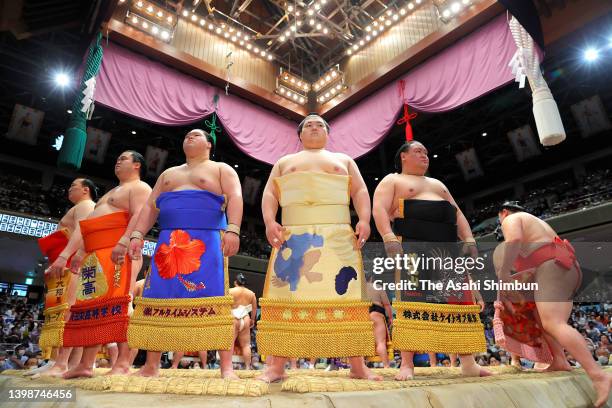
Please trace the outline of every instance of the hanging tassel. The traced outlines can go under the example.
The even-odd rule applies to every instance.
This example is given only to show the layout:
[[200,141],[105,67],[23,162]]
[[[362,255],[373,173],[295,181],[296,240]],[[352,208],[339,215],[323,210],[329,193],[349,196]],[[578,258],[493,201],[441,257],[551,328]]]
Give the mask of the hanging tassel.
[[400,79],[398,86],[400,95],[403,102],[404,102],[403,107],[403,115],[397,122],[398,126],[399,125],[405,124],[405,137],[407,142],[413,140],[413,131],[411,125],[409,121],[417,117],[417,113],[409,113],[409,107],[407,103],[405,103],[404,91],[405,81]]
[[217,139],[216,132],[218,131],[219,127],[216,123],[216,114],[217,113],[213,112],[211,121],[205,120],[205,125],[209,127],[209,133],[214,142],[214,145],[216,145],[216,137]]

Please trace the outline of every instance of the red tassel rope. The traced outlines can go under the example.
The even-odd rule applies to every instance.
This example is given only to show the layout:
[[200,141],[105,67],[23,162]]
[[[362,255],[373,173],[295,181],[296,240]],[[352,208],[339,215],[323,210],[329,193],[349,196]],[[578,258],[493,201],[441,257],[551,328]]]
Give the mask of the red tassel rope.
[[417,113],[410,113],[408,104],[405,101],[404,92],[405,82],[404,80],[400,80],[398,85],[398,89],[402,100],[404,102],[403,107],[403,115],[397,122],[398,125],[406,124],[405,129],[405,136],[407,142],[413,140],[413,131],[411,125],[409,121],[417,117]]

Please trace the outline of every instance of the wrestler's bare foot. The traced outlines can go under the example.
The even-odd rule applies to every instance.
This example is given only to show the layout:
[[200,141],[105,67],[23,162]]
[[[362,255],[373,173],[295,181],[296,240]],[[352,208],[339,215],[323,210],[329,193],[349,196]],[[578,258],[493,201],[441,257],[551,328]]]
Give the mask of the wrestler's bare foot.
[[285,379],[286,375],[283,370],[276,370],[272,367],[270,367],[260,376],[256,377],[256,379],[265,382],[269,384],[279,382]]
[[403,381],[410,380],[414,378],[414,368],[412,367],[401,367],[399,373],[393,378],[398,381]]
[[45,365],[37,368],[31,369],[24,373],[23,372],[23,376],[32,376],[36,374],[42,374],[47,372],[52,369],[55,365],[55,361],[50,361]]
[[375,374],[368,368],[364,365],[360,366],[352,367],[349,374],[349,377],[353,379],[365,379],[373,381],[382,381],[383,377],[379,375]]
[[75,367],[65,372],[62,376],[63,379],[82,378],[90,378],[94,375],[92,367],[87,367],[80,364]]
[[104,375],[129,375],[130,371],[128,366],[124,366],[116,365],[113,368]]
[[471,367],[466,367],[462,365],[461,370],[463,378],[464,377],[484,377],[493,375],[494,374],[477,364],[473,364],[475,365]]
[[64,373],[68,372],[68,367],[66,366],[61,366],[55,365],[50,369],[40,373],[41,376],[60,377],[62,377]]
[[132,375],[130,376],[151,377],[158,377],[159,375],[159,368],[158,368],[151,366],[144,365],[137,371],[129,375]]
[[594,404],[595,407],[598,408],[602,407],[608,400],[609,396],[612,386],[612,373],[603,372],[595,378],[592,378],[593,386],[595,390],[597,398]]
[[536,371],[541,372],[547,372],[568,371],[572,371],[572,368],[570,364],[566,361],[561,362],[553,360],[553,361],[549,366],[544,369],[539,369],[541,370],[536,369]]
[[233,370],[229,370],[225,371],[222,370],[221,372],[221,376],[223,379],[238,380],[240,379],[235,373]]

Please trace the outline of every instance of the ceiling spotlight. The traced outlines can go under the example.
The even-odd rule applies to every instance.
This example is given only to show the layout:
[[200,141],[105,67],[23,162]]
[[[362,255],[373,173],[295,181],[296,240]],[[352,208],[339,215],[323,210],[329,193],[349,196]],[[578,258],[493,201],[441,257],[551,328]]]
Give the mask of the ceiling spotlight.
[[153,34],[158,34],[159,30],[157,26],[154,26],[152,29]]
[[438,156],[439,155],[435,154],[434,153],[433,158],[438,158]]
[[371,36],[369,35],[368,35],[365,37],[366,41],[370,41],[371,40]]
[[299,17],[301,15],[300,11],[296,11],[295,15],[297,16],[295,17]]
[[153,11],[153,7],[150,5],[149,5],[146,10],[147,10],[148,13],[152,13]]
[[317,100],[318,102],[322,102],[323,101],[323,97],[318,97]]
[[390,9],[389,8],[386,12],[387,15],[390,16],[393,14],[392,10]]
[[145,21],[143,21],[142,26],[145,30],[146,29],[148,28],[148,23]]
[[251,38],[247,35],[245,35],[244,38],[245,41],[249,41],[249,38]]
[[206,21],[203,19],[200,20],[200,25],[203,26],[206,24]]
[[315,3],[314,7],[317,11],[320,10],[321,6],[320,4],[316,3]]
[[415,8],[413,7],[415,7],[413,3],[409,3],[408,5],[408,9],[411,10]]
[[244,41],[242,40],[240,40],[239,45],[244,46]]
[[297,101],[298,99],[298,95],[297,94],[293,94],[293,99]]
[[295,78],[291,78],[290,81],[290,83],[295,84],[296,80],[295,82]]
[[311,9],[310,9],[308,10],[307,11],[307,15],[312,16],[314,13],[315,12]]
[[274,58],[272,54],[268,54],[267,59],[270,61],[272,61]]
[[485,137],[489,134],[487,132],[483,132],[482,135],[482,137]]
[[134,130],[132,130],[131,133],[132,135],[136,135],[137,132]]
[[329,92],[327,92],[324,94],[325,98],[328,98],[330,96]]
[[232,27],[230,27],[229,30],[230,33],[234,32],[234,28]]
[[253,50],[255,53],[259,53],[259,48],[258,47],[254,47]]
[[298,27],[302,25],[302,21],[300,20],[298,20],[297,19],[296,24]]
[[208,26],[208,27],[209,30],[213,30],[214,28],[214,26],[211,22]]
[[392,24],[390,20],[386,20],[385,23],[388,27],[389,26]]
[[444,18],[448,18],[449,17],[451,13],[449,9],[447,9],[443,11],[442,15]]
[[225,38],[229,38],[230,34],[227,32],[225,32],[224,35]]
[[319,22],[316,26],[316,29],[319,30],[323,27],[322,26]]
[[370,32],[371,31],[371,27],[369,26],[367,26],[366,29],[367,32]]
[[231,39],[232,42],[236,42],[237,41],[237,37],[236,36],[232,36]]
[[198,18],[197,15],[193,14],[191,17],[191,20],[195,22],[195,20],[196,22]]
[[305,101],[304,97],[300,97],[299,100],[299,102],[303,104]]
[[260,55],[263,57],[266,57],[267,53],[265,51],[261,51]]
[[585,61],[591,62],[597,60],[599,57],[599,52],[597,49],[590,47],[592,48],[588,48],[584,53],[584,58],[587,60]]
[[284,35],[281,35],[279,38],[280,41],[283,42],[287,39],[286,38]]
[[234,168],[238,168],[239,166],[240,165],[236,164],[235,163]]
[[67,112],[68,114],[72,114],[72,110],[68,109]]
[[167,31],[162,31],[161,35],[162,39],[166,40],[169,39],[170,35]]
[[54,78],[57,85],[61,87],[65,87],[69,85],[70,83],[70,78],[66,73],[60,72],[61,73],[56,73],[55,78]]
[[356,50],[360,47],[356,44],[353,45],[353,50]]
[[339,83],[336,87],[337,90],[340,90],[342,87],[341,83],[340,85]]
[[298,87],[302,87],[303,84],[302,81],[298,81],[297,84]]
[[168,16],[167,19],[168,23],[171,23],[173,21],[173,17],[172,16]]
[[365,43],[363,39],[362,40],[361,39],[359,43],[362,47]]
[[163,13],[162,11],[158,11],[157,15],[159,18],[163,17]]
[[327,1],[328,0],[322,0],[319,2],[323,5],[325,5]]
[[331,81],[332,78],[331,75],[328,74],[325,78],[326,83],[327,82]]
[[378,28],[381,32],[384,31],[385,28],[384,25],[382,25]]
[[142,1],[138,1],[136,4],[136,6],[140,8],[143,7],[143,3]]
[[457,13],[459,12],[461,8],[461,4],[458,2],[456,2],[451,5],[451,10],[453,13]]
[[336,71],[332,71],[331,74],[331,76],[334,78],[338,76],[336,75],[338,75]]
[[294,9],[292,5],[290,5],[287,7],[287,11],[289,12],[292,12]]
[[377,36],[378,35],[378,31],[376,30],[375,29],[372,33],[373,36]]
[[[406,10],[403,8],[402,7],[399,11],[400,15],[404,16],[406,14]],[[408,6],[411,10],[414,7],[411,2]],[[412,8],[410,7],[412,4]]]
[[470,0],[462,0],[462,2],[464,5],[468,5],[470,2]]
[[222,30],[219,26],[215,31],[217,34],[221,34]]
[[292,93],[291,91],[287,90],[286,93],[288,97],[291,97]]
[[310,19],[309,21],[309,25],[311,25],[311,26],[315,24],[315,20],[314,19]]
[[392,18],[393,18],[394,21],[398,21],[399,20],[399,16],[396,14],[394,14]]
[[252,46],[251,44],[247,44],[246,48],[249,50],[251,50]]
[[328,34],[329,32],[328,28],[326,26],[323,30],[324,35],[325,34]]
[[421,4],[422,0],[415,0],[416,2],[416,4]]
[[133,24],[137,24],[138,22],[138,18],[135,16],[134,16],[131,21],[132,21]]
[[291,31],[294,32],[295,32],[297,28],[296,27],[295,25],[292,25],[290,28]]

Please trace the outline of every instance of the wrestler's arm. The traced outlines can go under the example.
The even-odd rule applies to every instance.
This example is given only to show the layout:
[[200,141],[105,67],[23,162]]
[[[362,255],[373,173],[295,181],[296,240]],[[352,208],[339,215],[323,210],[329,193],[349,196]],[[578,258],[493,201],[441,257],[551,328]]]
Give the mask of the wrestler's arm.
[[504,281],[510,280],[510,276],[513,265],[520,252],[520,246],[523,239],[523,226],[521,217],[514,215],[509,215],[504,220],[501,225],[504,237],[504,248],[502,264],[498,273],[499,278]]
[[374,192],[373,199],[373,209],[372,213],[376,227],[380,235],[383,237],[387,234],[392,233],[391,224],[391,215],[393,204],[393,198],[395,194],[395,184],[393,181],[392,175],[388,175],[379,183]]
[[243,200],[241,187],[239,178],[235,170],[230,166],[223,163],[221,169],[221,188],[227,199],[226,214],[228,223],[234,224],[240,227],[243,214]]
[[361,248],[370,235],[371,203],[369,193],[367,187],[359,170],[356,164],[352,158],[346,156],[348,160],[348,171],[351,178],[351,190],[350,194],[352,199],[353,205],[358,216],[359,220],[355,230],[358,240],[358,247]]
[[[228,223],[240,227],[243,214],[243,203],[241,185],[237,174],[233,168],[225,163],[221,163],[220,173],[221,177],[220,179],[222,191],[226,196],[227,200],[226,213]],[[228,226],[228,231],[223,236],[222,249],[224,256],[233,256],[238,252],[240,241],[239,234],[232,232]]]
[[281,176],[280,164],[282,160],[279,160],[273,167],[263,192],[262,199],[262,210],[263,220],[266,227],[266,237],[270,245],[278,249],[284,240],[283,233],[283,227],[275,221],[279,205],[279,196],[274,179]]
[[132,230],[127,236],[128,238],[133,231],[139,231],[143,236],[148,233],[155,223],[159,214],[159,211],[156,206],[156,201],[162,191],[167,169],[159,177],[145,202],[142,206],[140,211],[137,217],[132,217],[130,224],[134,218],[136,218]]

